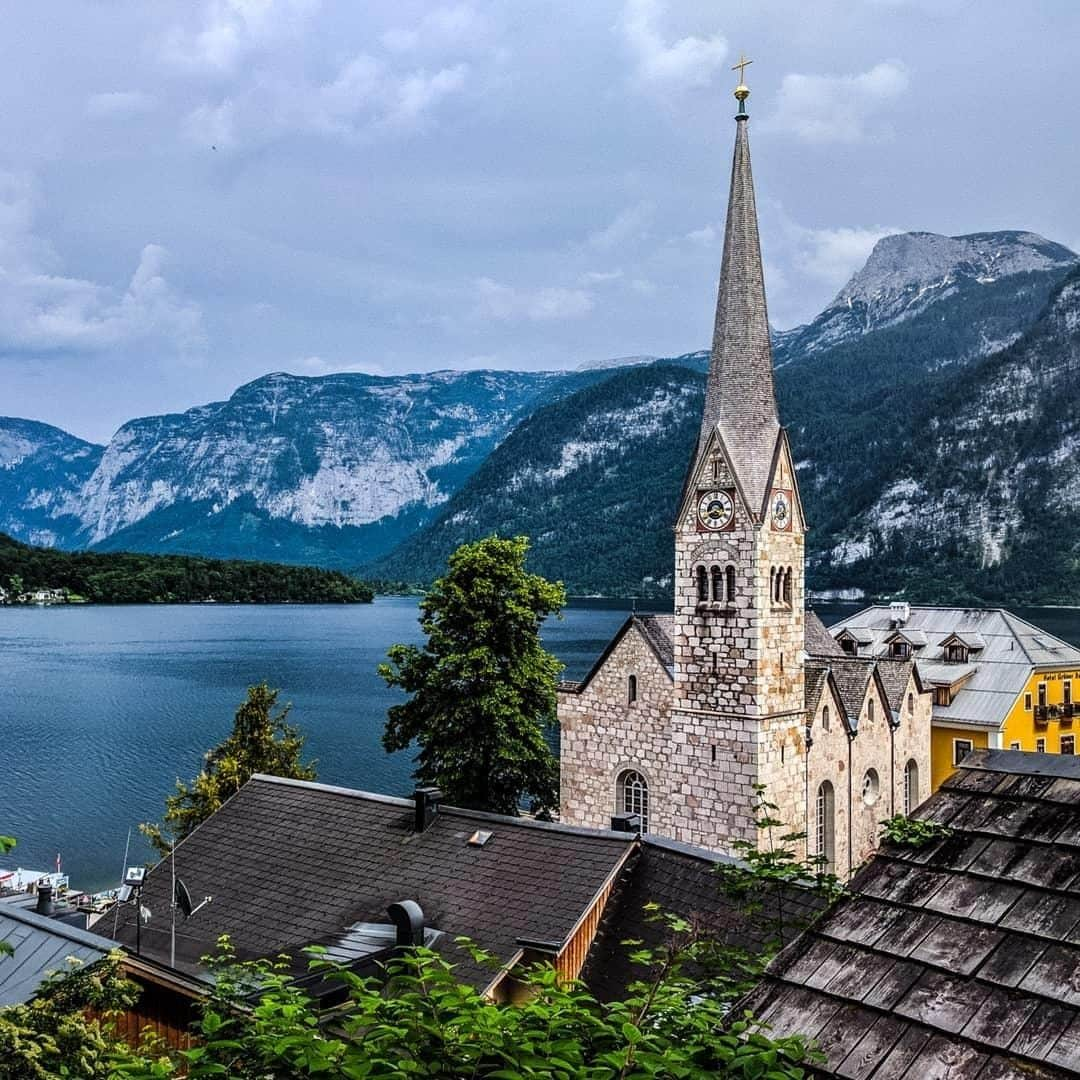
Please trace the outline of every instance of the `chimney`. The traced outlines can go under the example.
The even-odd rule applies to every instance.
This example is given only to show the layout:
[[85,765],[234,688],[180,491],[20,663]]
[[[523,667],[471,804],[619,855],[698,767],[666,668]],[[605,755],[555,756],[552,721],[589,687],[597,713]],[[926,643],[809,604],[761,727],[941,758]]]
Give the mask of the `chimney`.
[[414,797],[415,803],[414,832],[423,833],[432,823],[438,811],[438,806],[442,798],[442,791],[436,787],[420,787],[415,790]]
[[422,945],[424,941],[425,919],[422,909],[416,902],[408,899],[391,904],[386,911],[396,928],[396,946],[401,947]]
[[890,621],[893,628],[899,628],[906,624],[910,616],[910,603],[903,601],[894,601],[889,604],[890,617]]
[[55,907],[53,899],[53,889],[52,884],[46,882],[38,885],[37,892],[37,900],[35,908],[35,912],[40,915],[50,917],[55,914]]
[[611,822],[611,831],[635,834],[640,834],[641,830],[641,819],[640,815],[630,812],[623,812],[612,815]]

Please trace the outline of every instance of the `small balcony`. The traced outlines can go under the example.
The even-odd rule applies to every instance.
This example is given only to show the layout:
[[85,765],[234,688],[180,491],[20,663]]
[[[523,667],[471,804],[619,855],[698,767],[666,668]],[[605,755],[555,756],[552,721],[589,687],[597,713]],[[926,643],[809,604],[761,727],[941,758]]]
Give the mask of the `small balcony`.
[[1034,722],[1037,727],[1045,727],[1049,721],[1049,710],[1047,706],[1043,705],[1037,705],[1034,709]]

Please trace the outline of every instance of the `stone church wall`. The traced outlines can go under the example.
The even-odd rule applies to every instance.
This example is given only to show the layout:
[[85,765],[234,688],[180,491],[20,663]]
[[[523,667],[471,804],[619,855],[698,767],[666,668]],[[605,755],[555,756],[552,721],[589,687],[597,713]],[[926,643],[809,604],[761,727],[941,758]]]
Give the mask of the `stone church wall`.
[[[652,648],[637,629],[631,625],[587,686],[579,692],[559,691],[558,714],[561,734],[561,817],[567,823],[605,829],[610,828],[611,815],[622,808],[616,806],[616,781],[625,769],[638,770],[649,783],[650,831],[675,837],[672,809],[672,760],[674,749],[670,729],[672,681]],[[627,701],[630,674],[637,678],[637,701]]]
[[[900,712],[901,722],[894,735],[895,784],[894,803],[896,813],[904,813],[904,771],[908,761],[914,759],[918,769],[918,792],[913,801],[912,810],[923,802],[931,795],[931,756],[932,692],[918,693],[914,673],[906,690]],[[908,707],[909,695],[912,707]]]
[[[848,830],[849,812],[850,740],[842,718],[842,706],[827,683],[816,710],[811,727],[812,744],[807,755],[808,846],[810,855],[824,854],[817,835],[817,797],[821,784],[826,781],[832,784],[834,796],[833,845],[833,873],[845,878],[849,861]],[[826,706],[829,710],[830,720],[829,729],[825,730],[823,718]]]

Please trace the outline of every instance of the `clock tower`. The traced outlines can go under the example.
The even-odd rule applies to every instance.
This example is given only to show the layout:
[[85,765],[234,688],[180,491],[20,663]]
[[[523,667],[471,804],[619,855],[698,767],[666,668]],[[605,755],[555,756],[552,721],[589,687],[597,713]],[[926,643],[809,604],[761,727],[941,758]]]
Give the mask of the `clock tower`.
[[786,432],[779,424],[748,139],[747,89],[741,82],[735,93],[739,105],[719,290],[702,425],[688,470],[675,525],[674,681],[671,726],[675,767],[683,776],[682,832],[690,842],[721,850],[736,838],[755,840],[755,788],[761,784],[790,832],[805,829],[806,764],[804,678],[804,520]]

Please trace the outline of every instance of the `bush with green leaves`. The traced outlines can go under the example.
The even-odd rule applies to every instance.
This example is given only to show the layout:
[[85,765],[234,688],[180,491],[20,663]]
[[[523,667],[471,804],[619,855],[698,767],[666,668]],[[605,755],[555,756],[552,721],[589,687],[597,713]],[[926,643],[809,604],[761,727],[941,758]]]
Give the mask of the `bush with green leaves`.
[[898,814],[881,822],[880,827],[882,839],[898,846],[918,849],[949,835],[951,830],[945,825],[939,822],[911,817],[902,814]]

